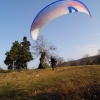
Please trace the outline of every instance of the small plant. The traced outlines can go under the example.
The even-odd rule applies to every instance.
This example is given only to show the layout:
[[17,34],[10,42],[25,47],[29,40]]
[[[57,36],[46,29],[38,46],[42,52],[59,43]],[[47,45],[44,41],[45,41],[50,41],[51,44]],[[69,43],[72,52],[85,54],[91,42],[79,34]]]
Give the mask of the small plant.
[[2,70],[1,66],[0,65],[0,70]]
[[0,65],[0,72],[4,70],[2,69]]

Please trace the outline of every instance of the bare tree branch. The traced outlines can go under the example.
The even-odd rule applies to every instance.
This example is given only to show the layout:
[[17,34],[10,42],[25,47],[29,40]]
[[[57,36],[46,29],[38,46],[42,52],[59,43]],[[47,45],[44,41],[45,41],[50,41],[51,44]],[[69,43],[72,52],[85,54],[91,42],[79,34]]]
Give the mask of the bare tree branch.
[[49,42],[47,42],[49,41],[45,39],[44,36],[40,35],[42,36],[38,36],[40,37],[35,41],[34,42],[32,45],[32,48],[33,52],[32,52],[36,57],[40,55],[42,54],[40,53],[45,53],[46,60],[47,59],[49,59],[49,57],[56,54],[57,50],[57,49],[54,45]]

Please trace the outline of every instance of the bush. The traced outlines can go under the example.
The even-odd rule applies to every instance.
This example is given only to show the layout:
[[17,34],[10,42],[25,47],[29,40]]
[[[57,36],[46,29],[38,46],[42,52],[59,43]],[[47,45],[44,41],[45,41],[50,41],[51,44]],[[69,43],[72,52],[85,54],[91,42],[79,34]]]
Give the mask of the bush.
[[5,70],[0,67],[0,73],[8,73],[13,71],[10,70]]
[[0,66],[0,73],[4,71]]

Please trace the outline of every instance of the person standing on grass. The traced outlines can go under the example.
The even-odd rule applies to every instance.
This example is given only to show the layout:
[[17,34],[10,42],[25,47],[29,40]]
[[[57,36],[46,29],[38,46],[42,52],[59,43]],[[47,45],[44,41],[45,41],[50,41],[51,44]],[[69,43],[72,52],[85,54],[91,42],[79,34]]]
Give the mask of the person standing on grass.
[[51,56],[51,60],[50,63],[51,61],[51,66],[54,71],[54,67],[57,71],[56,64],[57,63],[56,59]]

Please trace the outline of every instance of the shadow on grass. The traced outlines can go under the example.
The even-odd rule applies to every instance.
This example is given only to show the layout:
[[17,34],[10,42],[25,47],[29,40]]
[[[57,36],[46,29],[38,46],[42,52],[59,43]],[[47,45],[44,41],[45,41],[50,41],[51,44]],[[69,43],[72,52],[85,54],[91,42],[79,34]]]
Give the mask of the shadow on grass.
[[88,99],[93,100],[100,100],[100,84],[92,84],[94,85],[90,85],[85,88],[81,88],[82,92],[81,97],[84,98],[86,99],[84,100],[90,100]]
[[100,84],[95,84],[91,85],[87,85],[89,86],[79,88],[79,90],[77,90],[74,88],[65,88],[63,84],[63,86],[56,87],[59,89],[57,90],[56,90],[50,93],[43,93],[43,92],[42,90],[40,94],[38,94],[34,95],[36,94],[34,94],[30,91],[26,91],[18,89],[17,90],[13,89],[4,89],[4,90],[0,92],[0,98],[1,96],[0,100],[100,100]]
[[58,96],[57,97],[61,98],[59,99],[55,99],[58,100],[100,100],[100,84],[92,84],[94,85],[89,85],[85,87],[80,87],[82,88],[77,89],[70,87],[72,88],[65,88],[64,86],[62,87],[60,86],[58,91],[57,92]]

